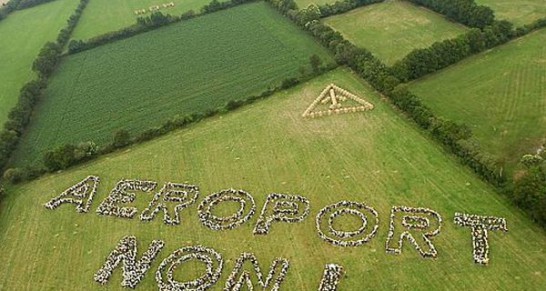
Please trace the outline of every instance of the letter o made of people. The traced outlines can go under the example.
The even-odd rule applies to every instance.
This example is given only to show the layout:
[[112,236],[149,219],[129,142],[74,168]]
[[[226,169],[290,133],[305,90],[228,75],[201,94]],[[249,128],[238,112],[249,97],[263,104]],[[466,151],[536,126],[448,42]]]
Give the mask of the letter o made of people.
[[[252,196],[248,193],[242,190],[227,189],[210,195],[205,198],[199,206],[198,210],[200,221],[206,226],[213,230],[220,230],[233,229],[249,220],[254,214],[256,210],[256,205]],[[239,203],[239,208],[237,212],[232,215],[223,217],[216,216],[212,212],[213,208],[223,202],[227,202],[232,201]]]
[[[376,210],[362,203],[345,201],[340,201],[340,202],[327,206],[320,210],[316,217],[316,225],[319,236],[324,240],[336,246],[349,247],[359,246],[371,240],[377,233],[379,223],[378,214]],[[358,229],[350,231],[337,229],[334,225],[335,220],[344,215],[352,215],[359,218],[361,221],[361,225]],[[326,218],[328,222],[324,222]]]
[[[190,246],[179,249],[174,252],[161,263],[156,273],[156,281],[160,290],[206,290],[215,284],[220,277],[223,266],[223,260],[220,254],[213,249],[202,246]],[[177,281],[174,277],[175,270],[184,263],[192,260],[206,264],[205,274],[191,281],[183,282]],[[166,271],[166,280],[163,276]]]

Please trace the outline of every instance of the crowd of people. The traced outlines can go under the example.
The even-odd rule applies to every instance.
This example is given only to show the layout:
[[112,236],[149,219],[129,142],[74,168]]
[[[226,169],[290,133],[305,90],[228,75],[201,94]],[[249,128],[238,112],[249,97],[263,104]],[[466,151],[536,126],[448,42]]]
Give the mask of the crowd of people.
[[[260,216],[253,231],[254,234],[268,234],[273,221],[280,221],[290,223],[296,223],[301,222],[309,215],[310,209],[310,203],[308,199],[299,195],[293,195],[274,193],[272,193],[267,196],[266,202],[263,208]],[[272,208],[270,206],[274,201],[276,201]]]
[[[159,288],[162,291],[197,290],[195,291],[205,290],[214,285],[218,280],[221,274],[223,266],[223,260],[220,254],[213,249],[202,246],[188,246],[175,251],[161,263],[156,272],[155,278]],[[186,282],[180,282],[174,279],[173,273],[176,268],[183,263],[190,260],[198,260],[206,264],[206,273],[202,276],[194,280]],[[166,272],[166,278],[162,275]]]
[[136,15],[140,15],[145,14],[149,11],[150,12],[160,11],[161,7],[166,8],[171,8],[175,6],[175,3],[173,2],[169,2],[171,3],[166,3],[159,5],[155,5],[151,6],[147,9],[140,9],[134,10],[134,14]]
[[319,286],[319,291],[334,291],[336,290],[340,280],[344,273],[344,270],[342,266],[335,264],[327,264],[325,268],[324,273]]
[[97,191],[97,187],[100,182],[100,178],[97,176],[89,176],[80,182],[72,186],[63,192],[58,196],[53,198],[44,205],[46,208],[52,210],[58,207],[62,204],[66,203],[75,204],[77,211],[83,213],[87,213],[92,205],[93,199]]
[[408,229],[425,229],[429,227],[430,226],[430,222],[428,218],[427,217],[411,215],[406,215],[402,217],[402,225]]
[[[349,247],[359,246],[371,240],[377,233],[379,222],[377,211],[373,208],[359,202],[343,201],[338,202],[338,203],[327,206],[320,210],[316,217],[316,227],[319,235],[323,240],[336,246]],[[355,215],[361,219],[362,225],[355,231],[347,231],[337,230],[334,226],[334,220],[343,215],[347,215],[348,214]],[[328,213],[328,235],[324,233],[322,229],[324,224],[323,219]],[[366,234],[369,220],[374,218],[372,231]]]
[[[247,290],[254,290],[253,285],[247,272],[243,272],[243,265],[246,261],[250,261],[258,278],[258,282],[264,290],[270,290],[275,291],[279,290],[281,285],[285,278],[289,267],[289,261],[283,258],[277,258],[272,262],[268,276],[264,279],[263,274],[260,269],[258,261],[254,254],[244,252],[237,260],[233,270],[226,282],[224,290],[237,291],[243,289],[246,282]],[[280,265],[280,273],[275,277],[275,273],[279,268]],[[275,279],[273,283],[273,278]]]
[[487,264],[489,260],[488,253],[489,255],[488,230],[494,231],[499,230],[504,232],[508,231],[506,221],[506,219],[492,216],[483,216],[460,213],[455,213],[454,222],[457,225],[471,228],[473,251],[473,258],[475,263],[482,264]]
[[[412,244],[422,257],[429,258],[437,258],[437,251],[430,238],[439,234],[441,228],[442,220],[441,216],[434,210],[427,208],[416,208],[405,206],[394,206],[391,211],[390,220],[390,224],[386,244],[386,252],[389,253],[400,254],[402,251],[403,240],[406,239]],[[405,230],[401,232],[398,238],[397,244],[393,247],[392,243],[395,233],[396,228],[395,223],[398,212],[402,214],[401,226],[405,228]],[[422,231],[422,238],[427,247],[428,251],[422,248],[415,238],[409,231],[415,229]],[[431,230],[429,230],[431,225],[428,217],[433,217],[438,223],[438,227]]]
[[[195,203],[200,194],[198,186],[186,184],[175,183],[167,182],[161,190],[157,193],[149,204],[147,208],[142,211],[140,218],[143,221],[151,221],[161,210],[164,213],[163,222],[168,225],[180,225],[180,212],[184,209]],[[168,203],[179,203],[174,207],[174,211],[173,215],[169,214]]]
[[95,281],[101,284],[106,284],[119,263],[123,261],[123,279],[121,285],[124,287],[135,288],[143,278],[145,273],[151,266],[152,262],[162,249],[164,246],[164,242],[159,240],[152,241],[149,248],[142,256],[140,260],[136,261],[137,253],[137,244],[136,237],[132,236],[127,236],[122,238],[115,249],[110,254],[107,258],[105,264],[95,273],[94,278]]
[[118,182],[118,183],[109,195],[99,206],[96,211],[99,215],[105,215],[114,216],[122,218],[131,218],[139,211],[134,207],[120,207],[118,204],[135,202],[136,194],[128,191],[134,191],[151,192],[157,187],[157,183],[153,181],[131,180],[125,179]]
[[[360,98],[346,90],[339,87],[334,84],[331,84],[326,87],[305,111],[302,115],[302,117],[308,117],[312,118],[332,115],[333,114],[356,112],[371,110],[375,107],[370,103]],[[359,106],[355,106],[343,108],[341,104],[338,101],[342,102],[348,99],[354,101],[359,104]],[[329,106],[328,110],[314,111],[319,104],[326,104],[329,103],[333,103]]]
[[[232,189],[227,189],[207,196],[198,207],[198,215],[200,220],[204,225],[213,230],[231,230],[248,221],[254,214],[256,210],[256,204],[253,197],[247,191]],[[212,211],[213,207],[224,201],[231,201],[238,202],[240,206],[239,210],[234,215],[223,217],[219,217],[213,214]],[[251,204],[248,207],[247,204]]]

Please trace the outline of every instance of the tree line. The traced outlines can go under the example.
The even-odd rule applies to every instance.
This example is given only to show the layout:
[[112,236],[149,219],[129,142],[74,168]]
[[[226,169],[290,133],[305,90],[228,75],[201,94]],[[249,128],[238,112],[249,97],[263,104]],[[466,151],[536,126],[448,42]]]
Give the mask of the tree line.
[[19,93],[18,101],[14,108],[11,109],[8,115],[8,119],[5,123],[3,128],[0,132],[0,172],[3,172],[10,160],[12,154],[15,150],[20,139],[30,121],[33,109],[39,100],[42,98],[44,89],[47,87],[47,81],[55,69],[59,61],[63,48],[66,44],[81,15],[89,0],[81,0],[75,11],[67,22],[67,26],[60,31],[55,42],[49,42],[44,45],[35,59],[32,66],[32,70],[37,74],[37,79],[32,80],[23,85]]
[[12,12],[16,10],[21,0],[10,0],[10,1],[4,4],[0,8],[0,21],[4,19]]
[[[543,226],[546,226],[546,152],[543,150],[534,155],[530,154],[523,156],[520,163],[522,168],[516,177],[514,181],[513,187],[510,192],[513,193],[513,199],[516,204],[530,214],[533,219]],[[542,148],[544,149],[545,144]]]
[[356,8],[376,3],[384,2],[386,0],[346,0],[344,1],[337,1],[334,3],[328,3],[318,6],[320,13],[321,17],[326,17],[347,12]]
[[411,52],[402,59],[396,62],[391,68],[392,74],[402,81],[406,82],[417,79],[456,63],[470,56],[502,44],[535,30],[546,27],[546,18],[542,18],[537,20],[530,24],[514,29],[513,24],[505,20],[499,21],[494,21],[491,25],[486,27],[482,30],[475,28],[471,29],[467,32],[454,38],[436,42],[429,47],[420,49],[416,49]]
[[10,0],[10,1],[4,4],[0,8],[0,20],[1,20],[7,17],[9,13],[10,13],[16,10],[20,10],[36,6],[45,3],[50,2],[55,0]]
[[54,1],[56,0],[19,0],[19,4],[17,7],[18,10],[20,10],[32,7],[45,3]]
[[190,10],[178,16],[174,16],[169,14],[164,14],[159,11],[152,12],[150,15],[144,16],[139,16],[137,19],[136,24],[114,31],[97,36],[85,41],[83,40],[71,40],[68,46],[68,53],[73,54],[87,50],[112,42],[134,36],[138,34],[150,31],[166,25],[195,18],[204,15],[237,6],[243,4],[253,2],[258,0],[232,0],[224,2],[220,2],[217,0],[212,0],[210,3],[205,5],[201,8],[200,13]]
[[413,50],[402,59],[396,62],[391,68],[394,75],[404,82],[417,79],[427,74],[429,74],[453,64],[471,55],[478,53],[507,42],[515,37],[515,32],[510,22],[506,21],[495,21],[491,26],[487,26],[482,30],[476,28],[470,29],[467,33],[460,35],[455,38],[437,42],[426,48]]
[[418,5],[426,7],[445,16],[450,19],[470,27],[482,29],[493,24],[495,18],[493,10],[486,6],[476,4],[474,0],[406,0]]

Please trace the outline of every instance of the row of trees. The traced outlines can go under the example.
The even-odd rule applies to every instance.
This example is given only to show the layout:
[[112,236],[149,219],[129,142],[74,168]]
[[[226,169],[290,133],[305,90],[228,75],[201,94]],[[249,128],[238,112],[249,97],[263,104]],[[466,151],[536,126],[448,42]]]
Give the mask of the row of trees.
[[482,29],[493,24],[495,18],[493,10],[486,6],[476,4],[474,0],[407,0],[418,5],[424,6],[445,16],[452,20],[463,24],[470,27]]
[[164,14],[159,11],[154,12],[147,16],[141,16],[137,18],[137,23],[131,26],[123,28],[119,30],[110,32],[90,39],[86,41],[80,40],[71,40],[68,46],[68,53],[72,54],[91,49],[108,43],[127,38],[173,23],[187,20],[210,13],[230,8],[242,4],[257,1],[255,0],[232,0],[225,2],[220,2],[217,0],[212,0],[210,3],[201,8],[201,12],[197,13],[192,10],[187,11],[179,16],[175,16],[168,14]]
[[47,85],[47,78],[51,75],[58,63],[63,48],[76,25],[79,18],[82,12],[89,0],[80,0],[80,4],[68,21],[67,25],[59,34],[56,42],[49,42],[44,45],[33,63],[32,69],[37,75],[37,79],[29,81],[21,88],[17,104],[8,114],[8,119],[4,125],[3,129],[0,133],[0,172],[3,172],[9,161],[11,156],[15,149],[30,120],[32,113],[34,107],[41,98],[43,91]]
[[44,3],[53,1],[55,0],[11,0],[8,2],[3,4],[0,8],[0,20],[1,20],[7,17],[9,13],[10,13],[16,10],[20,10],[28,8]]
[[0,8],[0,21],[8,16],[8,14],[16,10],[21,0],[10,0],[10,1],[4,4]]
[[320,13],[321,17],[327,17],[333,15],[344,13],[351,10],[355,9],[355,8],[380,2],[384,2],[386,0],[346,0],[342,1],[337,1],[332,4],[328,3],[318,6]]
[[543,152],[533,155],[523,155],[521,162],[523,169],[518,174],[515,179],[512,191],[513,195],[512,198],[517,205],[528,212],[535,221],[539,222],[542,226],[546,226],[546,152],[542,151]]
[[496,21],[490,26],[486,27],[482,30],[474,28],[463,34],[455,38],[436,42],[429,47],[421,49],[416,49],[411,52],[402,59],[396,62],[391,68],[394,75],[401,80],[405,82],[416,79],[458,62],[466,57],[507,42],[515,36],[515,32],[510,22],[506,21]]
[[53,0],[19,0],[19,4],[17,7],[18,10],[24,9],[32,7],[45,3],[55,1]]
[[453,39],[436,42],[427,48],[420,49],[416,49],[411,52],[402,59],[396,62],[391,68],[393,75],[404,82],[414,80],[458,62],[469,56],[486,50],[505,43],[517,37],[520,37],[534,30],[546,27],[546,18],[544,18],[514,30],[512,23],[505,21],[494,21],[492,25],[486,27],[482,30],[475,28],[471,29],[467,32]]

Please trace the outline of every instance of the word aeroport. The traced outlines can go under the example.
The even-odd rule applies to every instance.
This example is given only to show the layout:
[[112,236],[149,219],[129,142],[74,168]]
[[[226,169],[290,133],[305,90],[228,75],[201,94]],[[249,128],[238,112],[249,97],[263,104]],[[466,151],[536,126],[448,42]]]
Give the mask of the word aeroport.
[[[164,224],[175,226],[181,223],[180,212],[196,203],[200,195],[199,186],[167,182],[160,189],[157,182],[133,179],[125,179],[118,182],[106,198],[101,202],[95,212],[100,215],[131,219],[139,212],[138,208],[122,205],[134,202],[138,192],[149,193],[152,198],[147,206],[139,215],[140,221],[152,221],[162,212]],[[315,218],[317,234],[324,241],[337,247],[356,247],[367,243],[375,237],[379,228],[379,214],[374,208],[361,202],[340,201],[320,209]],[[190,246],[175,251],[161,263],[156,275],[159,290],[204,290],[215,284],[221,274],[223,261],[220,254],[214,250],[203,246]],[[432,241],[440,232],[443,221],[441,215],[432,209],[403,206],[392,206],[389,227],[385,247],[388,254],[401,254],[406,239],[423,258],[436,258],[438,253]],[[224,231],[234,229],[249,221],[256,213],[257,206],[253,196],[244,190],[226,189],[206,196],[198,206],[198,219],[204,226],[214,231]],[[96,281],[103,284],[108,281],[113,270],[119,263],[123,262],[123,279],[122,286],[134,288],[140,281],[164,245],[164,241],[153,241],[140,260],[136,259],[136,238],[129,236],[122,239],[95,276]],[[310,214],[310,199],[300,195],[271,193],[266,198],[253,230],[253,235],[268,235],[275,223],[295,223],[304,221]],[[454,224],[471,229],[473,258],[475,263],[486,265],[489,261],[489,246],[488,231],[507,231],[506,220],[502,218],[460,213],[454,213]],[[252,289],[248,271],[241,271],[246,260],[252,264],[262,286],[276,291],[284,279],[289,265],[289,260],[279,258],[272,263],[268,278],[263,278],[254,254],[243,253],[236,263],[235,269],[226,283],[225,290],[240,290],[245,284]],[[53,210],[64,204],[73,204],[80,213],[88,213],[100,183],[98,176],[88,176],[45,204],[45,208]],[[179,265],[191,260],[205,264],[207,273],[194,281],[179,282],[174,279],[172,273]],[[342,267],[334,264],[327,264],[318,290],[335,290],[338,283],[344,272]],[[240,208],[228,216],[216,216],[213,209],[224,202],[237,202]],[[352,216],[360,221],[360,227],[350,230],[344,229],[340,222],[342,216]]]

